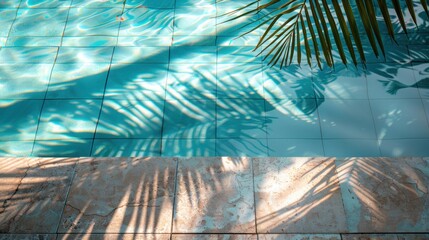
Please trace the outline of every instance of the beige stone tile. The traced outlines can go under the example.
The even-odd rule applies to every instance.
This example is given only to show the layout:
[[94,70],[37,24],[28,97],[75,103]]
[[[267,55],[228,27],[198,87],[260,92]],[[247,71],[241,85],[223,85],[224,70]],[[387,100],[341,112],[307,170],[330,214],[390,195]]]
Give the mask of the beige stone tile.
[[111,240],[169,240],[170,238],[170,234],[99,234],[84,233],[80,234],[59,234],[57,240]]
[[228,234],[173,234],[172,236],[172,240],[257,240],[257,235],[255,234],[236,234],[232,235]]
[[338,234],[258,234],[259,240],[341,240],[341,236]]
[[398,239],[399,240],[429,240],[429,234],[399,234],[397,235]]
[[425,232],[429,231],[429,161],[418,158],[352,158],[337,161],[337,168],[348,224],[349,232],[381,232],[385,233],[392,232]]
[[397,240],[397,235],[395,234],[343,234],[342,236],[342,240]]
[[72,184],[59,229],[59,233],[169,233],[171,228],[173,195],[174,195],[174,184],[177,160],[173,158],[99,158],[95,159],[81,159],[77,165],[75,177]]
[[56,234],[0,234],[0,240],[55,240],[56,238]]
[[55,233],[62,213],[73,174],[73,170],[77,159],[67,158],[0,158],[0,232],[11,233]]
[[253,188],[252,174],[250,160],[247,158],[231,158],[224,157],[220,158],[183,158],[179,161],[176,202],[173,223],[173,233],[255,233],[255,222]]
[[253,160],[255,179],[255,189],[256,205],[257,227],[259,233],[321,233],[344,232],[346,229],[346,221],[340,192],[339,183],[336,174],[334,159],[324,158],[258,158]]

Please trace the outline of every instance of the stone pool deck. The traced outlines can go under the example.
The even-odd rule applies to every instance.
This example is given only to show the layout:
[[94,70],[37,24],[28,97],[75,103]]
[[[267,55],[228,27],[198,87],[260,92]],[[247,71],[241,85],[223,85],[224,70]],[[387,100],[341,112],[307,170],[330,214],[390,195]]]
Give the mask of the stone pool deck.
[[224,157],[202,158],[152,158],[0,158],[0,239],[429,239],[429,158],[234,158]]

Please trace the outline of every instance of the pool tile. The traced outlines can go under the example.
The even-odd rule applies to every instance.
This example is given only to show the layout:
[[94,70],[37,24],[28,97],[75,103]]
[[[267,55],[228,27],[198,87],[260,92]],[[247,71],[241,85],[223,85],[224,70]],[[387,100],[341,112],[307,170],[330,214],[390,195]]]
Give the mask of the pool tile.
[[51,72],[53,65],[51,64],[17,64],[13,65],[0,65],[0,99],[44,99]]
[[12,166],[9,158],[1,158],[0,163],[3,167],[0,168],[1,175],[10,177],[3,179],[5,182],[0,189],[2,202],[7,203],[2,206],[2,210],[3,214],[0,215],[0,230],[4,233],[55,233],[58,225],[72,179],[74,167],[77,159],[33,158],[23,158],[15,159]]
[[263,138],[242,138],[238,139],[216,139],[216,156],[225,156],[240,157],[244,156],[251,157],[267,157],[268,155],[267,143],[267,139]]
[[163,9],[174,8],[175,6],[175,0],[165,0],[161,1],[153,0],[127,0],[125,4],[125,8],[144,8]]
[[324,156],[324,151],[323,144],[321,139],[267,139],[268,151],[268,156],[273,157],[290,157],[301,156],[305,157]]
[[377,135],[378,139],[391,139],[414,138],[427,138],[429,135],[429,128],[424,109],[421,99],[396,99],[394,100],[371,100],[371,106],[377,131]]
[[21,0],[4,0],[0,2],[0,8],[18,8],[20,4]]
[[81,159],[77,165],[75,175],[62,216],[58,233],[84,233],[88,232],[95,233],[170,233],[173,207],[174,182],[177,162],[176,158],[120,158],[116,159],[106,158]]
[[[313,112],[315,110],[300,109],[299,102],[295,100],[284,100],[276,102],[265,102],[266,115],[267,135],[268,138],[320,138],[321,135],[318,116],[317,112]],[[316,106],[316,100],[312,99],[307,99],[314,102],[307,105]]]
[[59,50],[57,59],[56,63],[110,63],[112,58],[113,52],[114,47],[60,47]]
[[219,46],[250,46],[255,47],[257,44],[259,40],[259,36],[251,35],[246,35],[244,36],[239,37],[229,36],[217,36],[216,41],[216,45]]
[[168,65],[166,64],[112,64],[108,79],[105,96],[110,99],[127,99],[134,100],[138,99],[143,100],[163,100],[165,97],[165,87],[167,79]]
[[110,1],[102,0],[73,0],[72,7],[92,8],[107,8],[122,7],[124,1],[126,0],[108,0]]
[[209,5],[198,7],[189,7],[184,8],[176,8],[175,12],[174,29],[174,34],[181,35],[216,35],[216,9],[214,5]]
[[397,157],[418,156],[423,157],[428,156],[429,152],[428,145],[429,147],[429,138],[424,139],[409,139],[383,140],[379,140],[380,147],[382,156],[391,157]]
[[252,233],[256,232],[255,225],[252,173],[250,158],[224,158],[212,158],[208,159],[196,158],[181,158],[179,162],[177,184],[177,190],[174,215],[173,220],[173,232],[188,233]]
[[[9,34],[10,29],[15,19],[17,11],[16,9],[1,9],[0,7],[0,14],[2,17],[0,20],[0,36],[5,36],[6,38]],[[1,8],[1,4],[0,6]]]
[[228,239],[233,240],[257,240],[257,235],[255,234],[172,234],[172,240],[224,240]]
[[367,64],[367,70],[368,92],[370,99],[388,99],[411,98],[419,98],[419,93],[417,88],[411,86],[416,83],[413,72],[413,67],[409,64],[380,63],[378,64]]
[[313,84],[312,75],[312,69],[307,65],[297,66],[299,65],[290,65],[287,71],[275,67],[271,68],[267,67],[263,69],[264,87],[264,94],[266,99],[283,99],[298,98],[302,99],[309,98],[315,98],[315,92]]
[[55,64],[49,84],[47,95],[47,99],[58,98],[102,98],[104,93],[104,87],[107,80],[107,75],[109,68],[109,64],[73,63],[75,64]]
[[171,48],[170,62],[173,63],[187,64],[200,63],[212,64],[216,63],[216,52],[217,50],[215,46],[177,46]]
[[264,98],[264,82],[262,72],[262,64],[218,64],[217,73],[218,71],[217,78],[218,76],[217,85],[217,94],[218,98],[246,98],[259,99]]
[[163,138],[214,138],[216,129],[214,124],[215,120],[215,102],[208,100],[183,100],[181,101],[167,101],[165,107],[164,113]]
[[413,60],[414,61],[426,62],[429,61],[429,51],[426,47],[426,45],[421,45],[421,41],[419,44],[413,45],[409,45],[409,50],[411,57]]
[[425,111],[428,122],[429,122],[429,99],[424,99],[422,100],[424,107],[424,111]]
[[216,143],[215,139],[199,138],[186,139],[174,138],[167,138],[162,140],[162,156],[165,157],[210,157],[215,156],[215,151]]
[[160,156],[161,150],[161,139],[96,139],[95,138],[91,156],[98,157],[135,157]]
[[342,202],[340,188],[335,166],[334,159],[324,158],[255,158],[253,161],[255,181],[256,215],[257,226],[260,233],[290,233],[294,232],[303,233],[321,233],[346,232],[346,217]]
[[93,138],[101,106],[101,100],[46,100],[44,104],[36,137],[37,140],[60,140],[73,141],[74,139],[85,138]]
[[117,37],[107,36],[87,36],[83,37],[63,37],[62,40],[61,46],[68,47],[99,47],[116,46],[117,42]]
[[248,100],[244,101],[240,99],[229,99],[227,100],[217,100],[217,115],[216,120],[217,134],[217,138],[266,138],[267,134],[266,127],[264,100]]
[[0,136],[0,141],[11,141],[34,140],[37,128],[38,121],[43,102],[42,100],[23,100],[19,101],[9,100],[0,100],[0,116],[2,116],[0,119],[0,128],[2,133]]
[[61,37],[38,37],[32,36],[30,37],[9,37],[7,40],[6,46],[17,47],[57,47],[61,45]]
[[354,158],[336,161],[338,174],[340,181],[341,191],[346,212],[348,229],[349,232],[368,232],[375,233],[379,232],[383,233],[394,232],[426,232],[429,228],[429,223],[427,220],[429,216],[428,196],[425,192],[429,183],[429,179],[427,174],[429,171],[427,159],[415,158],[392,159]]
[[89,157],[91,149],[92,143],[92,139],[81,139],[73,138],[75,139],[55,140],[37,140],[35,141],[33,150],[31,155],[34,157]]
[[[99,35],[108,36],[117,36],[119,31],[120,21],[118,16],[120,16],[122,12],[122,8],[96,8],[92,9],[88,8],[70,8],[70,11],[65,31],[63,36],[101,36]],[[122,3],[121,5],[118,7],[122,7]]]
[[215,46],[216,39],[216,35],[179,35],[175,34],[172,40],[173,40],[172,46]]
[[382,156],[379,149],[377,140],[357,139],[324,139],[323,144],[325,152],[325,156],[334,157],[348,157],[352,156],[357,157],[378,157]]
[[226,64],[231,63],[233,64],[238,63],[258,63],[262,62],[262,58],[261,56],[257,56],[257,52],[254,52],[254,47],[242,46],[220,46],[218,49],[218,55],[217,59],[218,63]]
[[45,9],[28,9],[20,8],[17,13],[16,21],[14,23],[11,29],[10,36],[62,36],[66,23],[67,16],[68,12],[68,8],[59,8],[54,11],[48,11]]
[[[218,3],[217,6],[217,35],[220,36],[235,36],[233,37],[239,36],[249,31],[248,35],[254,35],[261,36],[263,31],[259,29],[249,32],[251,30],[256,27],[260,23],[258,15],[253,15],[247,18],[245,17],[231,21],[227,21],[231,19],[236,15],[230,15],[230,14],[222,16],[222,14],[228,13],[235,10],[239,7],[242,7],[246,4],[236,4],[237,8],[236,9],[230,1],[222,3]],[[229,6],[225,6],[226,3]]]
[[127,9],[122,16],[124,20],[121,24],[119,36],[121,37],[128,36],[152,36],[150,37],[159,36],[172,36],[173,30],[173,25],[174,11],[171,9],[152,9],[143,7],[144,8]]
[[32,141],[0,141],[0,157],[29,157],[31,154],[34,142]]
[[425,99],[429,99],[429,63],[413,63],[414,76],[416,83],[412,86],[414,89],[416,84],[417,86],[421,97]]
[[120,63],[155,63],[153,64],[160,63],[168,63],[169,59],[169,47],[163,47],[159,46],[157,47],[116,47],[115,50],[112,61],[113,64]]
[[164,102],[162,101],[146,101],[124,100],[104,100],[101,114],[97,128],[96,138],[145,138],[152,139],[161,138]]
[[258,234],[258,239],[263,240],[279,240],[281,239],[294,240],[341,240],[341,235],[339,234]]
[[180,8],[190,8],[199,9],[207,7],[211,7],[215,6],[216,1],[214,0],[176,0],[175,6],[177,9]]
[[20,8],[53,8],[66,7],[70,7],[71,5],[72,0],[61,0],[57,1],[45,0],[23,0],[22,2],[21,0]]
[[167,99],[175,100],[180,99],[214,99],[216,95],[216,66],[209,64],[170,64],[169,69],[167,87]]
[[4,47],[0,49],[0,64],[9,64],[30,63],[36,64],[39,63],[54,63],[58,51],[58,47]]
[[125,37],[118,37],[118,42],[117,46],[135,47],[150,46],[148,47],[161,46],[171,46],[172,44],[172,37],[170,36],[133,36],[129,37],[123,36]]
[[[325,138],[344,138],[367,139],[374,139],[376,138],[374,125],[368,100],[335,100],[327,99],[318,108],[322,130],[322,136]],[[359,108],[359,112],[355,110]]]

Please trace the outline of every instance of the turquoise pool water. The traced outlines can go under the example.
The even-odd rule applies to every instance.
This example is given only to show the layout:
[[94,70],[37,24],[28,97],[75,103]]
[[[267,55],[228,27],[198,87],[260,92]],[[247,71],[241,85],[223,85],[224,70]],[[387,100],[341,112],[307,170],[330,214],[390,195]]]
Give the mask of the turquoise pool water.
[[429,156],[429,55],[427,23],[422,21],[425,17],[419,9],[421,27],[412,29],[409,38],[399,33],[399,47],[386,40],[387,55],[385,60],[369,57],[367,68],[337,65],[335,70],[293,66],[284,70],[268,67],[261,57],[252,51],[262,32],[254,32],[244,37],[237,37],[251,26],[246,19],[222,24],[227,17],[221,15],[247,2],[241,1],[217,3],[213,0],[147,0],[141,1],[77,0],[37,1],[1,0],[0,8],[0,156]]

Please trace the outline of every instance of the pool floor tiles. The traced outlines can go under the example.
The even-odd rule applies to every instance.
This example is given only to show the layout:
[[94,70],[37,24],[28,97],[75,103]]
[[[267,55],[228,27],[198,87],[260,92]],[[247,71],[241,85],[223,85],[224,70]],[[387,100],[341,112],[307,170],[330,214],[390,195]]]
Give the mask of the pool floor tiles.
[[172,235],[173,239],[182,239],[191,236],[197,239],[228,234],[248,239],[257,234],[263,239],[303,239],[313,236],[317,239],[342,239],[356,239],[370,233],[378,239],[404,239],[426,239],[429,230],[429,211],[427,187],[429,183],[429,158],[231,158],[227,157],[207,158],[155,158],[0,158],[1,185],[0,196],[3,202],[0,224],[3,240],[18,235],[3,234],[52,234],[60,239],[79,238],[84,235],[97,234],[102,238],[109,236],[104,234],[150,234],[142,238],[157,234],[204,234],[200,235]]

